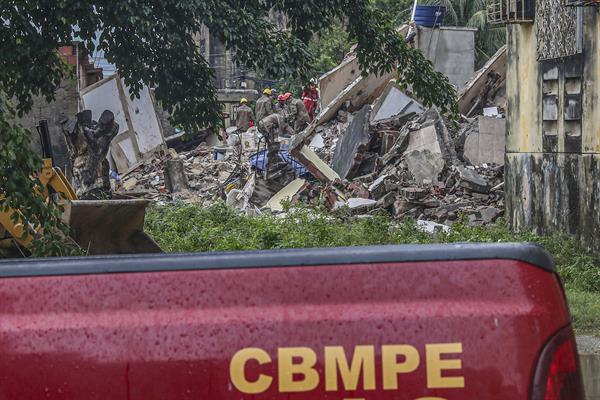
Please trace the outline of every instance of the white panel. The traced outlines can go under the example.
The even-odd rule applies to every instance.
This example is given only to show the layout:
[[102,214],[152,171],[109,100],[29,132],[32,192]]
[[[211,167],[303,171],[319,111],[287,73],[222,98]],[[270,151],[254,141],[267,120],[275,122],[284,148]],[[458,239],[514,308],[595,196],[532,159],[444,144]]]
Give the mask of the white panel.
[[130,137],[119,142],[118,145],[123,151],[130,165],[136,164],[137,160],[136,153],[131,139]]
[[147,86],[144,86],[140,93],[140,98],[135,98],[131,101],[129,90],[123,83],[123,87],[125,87],[125,91],[129,113],[137,139],[140,152],[144,155],[153,151],[164,143],[164,139],[162,135],[158,119],[155,111],[153,102]]
[[115,115],[115,122],[119,124],[119,134],[128,131],[128,127],[124,110],[124,109],[120,99],[116,78],[104,81],[106,82],[86,93],[82,94],[82,97],[84,108],[92,111],[92,118],[97,121],[100,117],[103,111],[108,110],[112,111]]

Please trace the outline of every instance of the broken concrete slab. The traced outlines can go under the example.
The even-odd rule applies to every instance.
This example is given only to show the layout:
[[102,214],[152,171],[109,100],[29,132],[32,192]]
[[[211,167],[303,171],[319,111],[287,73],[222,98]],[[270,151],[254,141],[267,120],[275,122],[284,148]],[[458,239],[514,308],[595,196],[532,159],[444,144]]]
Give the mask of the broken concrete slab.
[[410,97],[405,94],[395,80],[391,80],[388,84],[381,95],[373,106],[373,110],[371,116],[371,122],[374,123],[391,118],[403,118],[411,114],[421,114],[426,111],[420,104]]
[[352,55],[347,58],[339,65],[330,71],[321,76],[318,81],[320,97],[321,108],[327,107],[336,96],[353,81],[360,76],[361,72],[359,64],[356,55]]
[[431,221],[421,220],[416,221],[416,228],[427,233],[432,234],[439,232],[449,233],[451,228],[449,226]]
[[479,211],[481,216],[481,220],[482,220],[484,224],[489,224],[496,221],[498,217],[502,215],[503,211],[495,207],[487,207]]
[[393,206],[398,196],[399,195],[395,192],[389,192],[377,201],[377,206],[381,208],[387,208]]
[[304,188],[306,184],[306,180],[302,179],[295,179],[277,193],[269,200],[265,206],[273,211],[277,212],[281,212],[285,209],[283,203],[286,201],[291,201],[296,194]]
[[441,153],[433,153],[427,149],[415,150],[405,154],[405,159],[409,171],[417,184],[425,185],[437,182],[440,174],[446,165]]
[[371,112],[371,105],[365,105],[355,116],[352,122],[343,136],[337,142],[332,164],[333,170],[337,172],[342,179],[347,179],[351,178],[355,175],[363,160],[366,149],[371,137],[369,130],[369,123]]
[[506,45],[499,49],[481,69],[475,73],[471,79],[462,87],[458,94],[458,99],[459,111],[464,115],[468,117],[475,115],[477,111],[485,106],[485,99],[490,93],[497,92],[506,83],[507,61],[507,49]]
[[442,153],[442,149],[438,138],[438,134],[435,125],[431,124],[419,130],[410,133],[408,145],[404,154],[404,159],[412,176],[418,184],[432,183],[437,182],[439,174],[442,172],[446,164]]
[[425,189],[416,187],[407,187],[401,189],[400,192],[404,197],[405,198],[410,201],[417,201],[421,200],[427,196],[429,192]]
[[397,77],[397,72],[395,68],[393,71],[379,76],[371,74],[366,77],[359,76],[332,100],[330,104],[322,109],[320,113],[303,132],[293,136],[290,146],[291,149],[298,149],[302,146],[310,142],[318,126],[326,123],[336,116],[338,112],[342,107],[347,106],[347,111],[352,112],[359,110],[366,104],[370,104],[381,94],[388,82],[392,79]]
[[477,133],[472,131],[466,137],[464,145],[463,158],[472,165],[480,165],[486,163],[492,163],[500,165],[504,165],[505,151],[506,125],[506,120],[501,118],[480,116],[478,120],[479,129]]
[[301,164],[305,166],[312,175],[323,182],[330,182],[340,180],[340,176],[335,171],[319,158],[319,156],[306,146],[302,146],[300,149],[292,150],[291,153]]
[[465,188],[469,189],[475,192],[484,193],[488,193],[490,188],[487,180],[486,180],[473,169],[463,167],[459,165],[458,170],[461,181],[461,186]]
[[442,152],[440,144],[438,140],[437,133],[434,125],[432,123],[425,126],[417,131],[410,132],[408,144],[406,148],[405,152],[408,153],[415,151],[427,150],[432,153],[441,154]]
[[345,204],[352,210],[357,210],[355,209],[363,208],[367,209],[376,207],[377,201],[371,199],[357,198],[351,198],[347,200]]
[[173,159],[167,161],[165,166],[164,175],[165,185],[167,189],[170,193],[177,193],[182,191],[186,189],[188,185],[187,180],[185,173],[184,164],[183,160],[179,159]]

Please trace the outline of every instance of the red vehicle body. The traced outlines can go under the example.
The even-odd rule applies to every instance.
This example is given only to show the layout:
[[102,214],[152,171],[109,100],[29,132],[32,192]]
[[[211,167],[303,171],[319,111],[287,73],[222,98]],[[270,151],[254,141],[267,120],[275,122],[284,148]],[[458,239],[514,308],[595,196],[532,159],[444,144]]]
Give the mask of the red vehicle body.
[[162,255],[9,261],[0,263],[0,399],[155,400],[188,399],[265,399],[536,400],[583,400],[578,361],[568,309],[560,281],[546,252],[534,245],[493,245],[394,246],[186,255]]

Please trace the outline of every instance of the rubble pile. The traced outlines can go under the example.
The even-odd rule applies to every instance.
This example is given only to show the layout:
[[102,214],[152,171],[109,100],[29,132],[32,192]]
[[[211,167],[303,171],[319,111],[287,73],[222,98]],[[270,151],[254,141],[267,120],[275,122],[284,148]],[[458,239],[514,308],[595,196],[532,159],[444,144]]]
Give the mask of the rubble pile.
[[[444,120],[434,109],[401,118],[397,116],[370,123],[371,106],[367,105],[353,116],[353,122],[338,140],[332,163],[333,168],[343,179],[325,185],[321,182],[306,186],[292,196],[292,201],[310,202],[318,197],[333,209],[346,205],[355,214],[369,214],[385,210],[397,218],[407,217],[449,225],[458,220],[461,214],[465,215],[471,225],[481,225],[491,223],[503,214],[504,207],[503,186],[503,165],[488,163],[473,166],[462,161],[464,155],[457,147],[445,124]],[[469,136],[478,134],[472,121],[466,120],[470,127]]]
[[[193,150],[188,152],[177,153],[174,149],[157,152],[154,158],[147,161],[122,178],[117,184],[115,193],[116,197],[141,197],[155,201],[164,203],[176,200],[188,203],[197,203],[207,206],[220,199],[224,199],[224,192],[229,182],[234,181],[238,175],[242,175],[250,169],[246,167],[249,158],[244,154],[236,154],[232,152],[223,154],[203,143]],[[186,179],[186,189],[175,193],[170,192],[165,181],[165,171],[169,160],[182,160]]]
[[[477,226],[495,222],[504,212],[503,174],[505,129],[503,98],[503,76],[491,70],[479,71],[458,100],[466,111],[459,121],[449,121],[434,108],[427,109],[409,95],[393,80],[371,85],[378,95],[361,90],[346,89],[328,105],[306,129],[290,139],[280,137],[280,141],[266,145],[256,127],[246,132],[236,132],[236,128],[227,129],[227,146],[208,147],[205,143],[188,152],[164,151],[134,170],[121,181],[118,192],[124,196],[142,196],[159,201],[181,200],[206,205],[221,200],[247,214],[285,212],[285,203],[327,206],[331,211],[346,207],[352,215],[369,215],[384,211],[398,219],[411,217],[425,230],[446,229],[464,216],[469,224]],[[499,62],[489,64],[495,68],[503,63]],[[493,99],[500,99],[499,103],[489,103]],[[502,60],[500,52],[496,59]]]

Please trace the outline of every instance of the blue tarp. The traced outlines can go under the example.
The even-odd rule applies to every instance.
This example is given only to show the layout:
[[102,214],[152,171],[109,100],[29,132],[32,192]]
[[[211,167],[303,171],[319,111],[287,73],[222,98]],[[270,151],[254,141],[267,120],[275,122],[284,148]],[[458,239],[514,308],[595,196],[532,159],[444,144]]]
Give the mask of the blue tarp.
[[[279,156],[282,161],[285,162],[293,168],[294,168],[300,177],[305,177],[309,175],[308,170],[297,160],[290,155],[288,149],[283,149],[279,151]],[[267,150],[265,149],[257,153],[250,158],[250,163],[254,169],[260,171],[264,171],[267,163]]]

